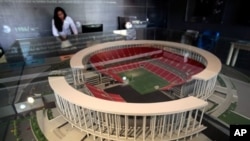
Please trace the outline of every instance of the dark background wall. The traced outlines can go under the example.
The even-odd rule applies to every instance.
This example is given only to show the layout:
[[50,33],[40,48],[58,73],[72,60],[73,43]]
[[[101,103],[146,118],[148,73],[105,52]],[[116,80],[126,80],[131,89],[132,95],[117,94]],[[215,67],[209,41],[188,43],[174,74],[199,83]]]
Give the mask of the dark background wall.
[[[208,21],[198,21],[200,20],[194,21],[190,20],[194,7],[195,1],[201,1],[199,0],[169,0],[168,15],[168,23],[167,27],[170,29],[182,30],[191,29],[202,31],[206,29],[217,31],[221,32],[221,35],[224,37],[236,38],[241,39],[250,40],[250,11],[249,4],[250,6],[250,1],[246,1],[226,0],[218,0],[219,1],[223,1],[224,5],[225,6],[221,8],[222,12],[221,16],[221,20],[213,21],[214,20]],[[187,5],[189,1],[189,5],[190,3],[188,10],[187,9]],[[212,1],[216,2],[217,0],[207,0],[208,1]],[[189,10],[188,17],[185,16]],[[184,20],[187,18],[187,21]],[[214,15],[210,16],[213,17]]]
[[41,37],[48,36],[52,36],[51,31],[51,20],[53,16],[54,7],[58,6],[63,7],[66,11],[68,15],[72,17],[75,22],[77,21],[83,24],[98,24],[102,23],[104,27],[104,31],[109,31],[117,29],[117,16],[136,16],[140,20],[146,20],[146,18],[149,18],[150,22],[154,23],[155,26],[163,27],[166,23],[166,17],[165,8],[168,2],[164,0],[156,0],[158,1],[150,0],[0,0],[0,42],[6,51],[10,46],[16,39],[31,38]]
[[[250,1],[226,0],[218,0],[219,1],[223,1],[224,5],[221,8],[222,12],[220,16],[211,14],[213,15],[208,16],[207,20],[203,20],[196,18],[196,19],[191,16],[198,16],[194,12],[196,2],[201,0],[169,0],[169,6],[167,12],[168,13],[167,18],[168,16],[167,28],[170,29],[184,31],[187,29],[190,29],[200,31],[209,30],[216,31],[220,32],[220,39],[215,51],[214,54],[219,57],[222,63],[226,63],[227,55],[229,51],[230,46],[230,42],[234,40],[250,40],[250,11],[249,4],[250,6]],[[241,50],[238,57],[236,64],[236,68],[250,69],[249,61],[250,57],[250,51]],[[216,2],[217,0],[202,0],[204,1],[212,1]],[[217,20],[213,18],[217,16]]]

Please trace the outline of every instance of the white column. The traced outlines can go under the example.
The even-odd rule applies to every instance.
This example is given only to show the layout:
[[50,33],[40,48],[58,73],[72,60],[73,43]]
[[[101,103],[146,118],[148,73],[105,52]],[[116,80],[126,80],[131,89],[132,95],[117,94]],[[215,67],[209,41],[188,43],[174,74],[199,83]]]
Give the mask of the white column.
[[97,122],[100,134],[102,135],[101,124],[101,120],[99,112],[97,112],[97,117],[98,121]]
[[153,116],[151,127],[151,133],[152,141],[154,141],[155,131],[155,126],[156,120],[156,116]]
[[197,87],[198,83],[199,80],[195,80],[194,89],[193,90],[194,96],[197,96],[197,89],[198,85]]
[[204,107],[202,111],[202,112],[199,123],[199,128],[201,125],[201,124],[203,117],[205,109]]
[[66,103],[67,107],[69,118],[72,122],[73,119],[73,116],[71,112],[70,105],[70,104],[66,99],[65,101],[65,105]]
[[239,50],[239,48],[236,48],[236,52],[234,54],[233,60],[231,66],[233,66],[234,67],[238,56]]
[[59,100],[59,98],[57,94],[55,94],[56,102],[58,107],[61,112],[62,108],[60,104],[61,104]]
[[94,127],[92,115],[90,110],[88,108],[88,114],[87,112],[88,116],[89,121],[90,119],[90,125],[93,132],[94,130],[94,129],[93,125]]
[[84,78],[84,69],[79,70],[81,71],[81,84],[85,81]]
[[204,89],[203,80],[198,80],[200,81],[199,90],[199,97],[202,98],[202,94],[204,93],[202,93]]
[[168,116],[167,121],[167,134],[170,133],[171,125],[170,126],[170,121],[171,117],[170,119],[171,115],[166,115]]
[[78,82],[77,81],[78,85],[81,81],[81,70],[79,69],[77,69],[77,76],[78,80],[77,78]]
[[92,126],[94,126],[93,121],[93,119],[90,109],[88,109],[88,115],[90,122],[90,126],[91,124],[92,131],[94,131],[94,127]]
[[145,136],[146,128],[146,116],[143,116],[143,123],[142,130],[143,134],[142,132],[143,137],[143,141],[145,141],[146,134]]
[[175,114],[173,114],[172,117],[171,127],[170,132],[170,138],[171,140],[172,136],[174,125]]
[[121,125],[121,120],[120,115],[117,117],[118,121],[118,133],[120,137]]
[[183,113],[185,112],[182,112],[181,115],[179,126],[177,137],[179,138],[182,127],[183,124],[182,124],[184,116],[185,115],[187,115]]
[[82,108],[82,111],[85,125],[85,129],[89,128],[88,127],[86,119],[86,115],[85,110],[86,109]]
[[138,117],[134,116],[134,141],[136,141],[136,130],[137,132],[136,128],[137,129],[136,125],[137,123],[136,124],[137,118]]
[[185,137],[188,131],[189,125],[190,127],[190,122],[192,115],[192,111],[189,111],[187,123],[185,133]]
[[156,129],[156,134],[159,135],[160,135],[160,134],[162,130],[163,125],[164,127],[163,122],[163,115],[159,116],[158,116],[157,120],[156,118],[157,122]]
[[198,113],[198,110],[196,110],[195,116],[193,120],[193,125],[192,132],[194,130],[195,126]]
[[199,97],[200,93],[200,81],[202,80],[195,80],[195,93],[196,95],[194,96]]
[[61,109],[61,112],[64,114],[62,115],[66,115],[65,108],[64,104],[63,106],[63,101],[61,97],[58,97],[59,99],[58,98]]
[[110,135],[112,132],[112,117],[111,119],[112,115],[110,114],[108,114],[108,118],[109,128]]
[[69,116],[66,103],[64,99],[60,99],[62,100],[62,104],[64,108],[63,110],[65,113],[65,115],[68,119],[69,117]]
[[201,95],[202,95],[201,98],[203,99],[205,94],[207,93],[205,93],[207,86],[206,88],[207,84],[207,81],[202,80],[202,82],[201,80],[202,84]]
[[119,115],[115,115],[115,126],[116,136],[117,140],[119,136],[118,125],[119,124],[118,121],[117,116]]
[[230,65],[231,58],[233,53],[234,47],[234,43],[232,41],[231,45],[227,59],[226,64],[226,65]]
[[69,103],[69,105],[72,116],[74,123],[77,124],[76,115],[74,105],[75,104]]
[[166,124],[166,115],[164,115],[162,126],[161,136],[161,140],[163,140],[164,133]]
[[[196,121],[198,112],[197,108],[196,110],[195,117],[194,116],[193,122],[193,126],[191,130],[191,132],[193,132],[195,128]],[[193,136],[193,135],[191,135],[190,138],[191,141]]]
[[104,126],[104,116],[103,115],[105,114],[100,112],[99,117],[100,115],[100,120],[101,128],[101,132],[104,131],[105,127]]
[[128,127],[128,117],[129,116],[125,115],[125,139],[127,139]]
[[111,119],[112,125],[111,123],[112,128],[112,132],[115,131],[116,127],[115,129],[115,116],[117,115],[113,114],[111,115]]
[[76,82],[76,69],[72,68],[72,71],[74,83],[75,87],[77,83]]
[[108,120],[108,116],[106,112],[105,115],[105,121],[108,134],[108,138],[110,136],[109,129]]
[[79,106],[76,106],[76,110],[78,117],[80,127],[82,127],[82,122],[81,117],[82,117],[80,113]]

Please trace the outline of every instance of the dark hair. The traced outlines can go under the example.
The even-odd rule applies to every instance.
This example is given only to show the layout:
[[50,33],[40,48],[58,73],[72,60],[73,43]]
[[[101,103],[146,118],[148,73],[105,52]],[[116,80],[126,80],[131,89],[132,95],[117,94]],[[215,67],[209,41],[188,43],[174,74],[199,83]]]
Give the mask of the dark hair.
[[65,19],[67,15],[64,9],[60,7],[56,7],[54,11],[54,21],[55,27],[56,27],[58,31],[62,31],[63,21],[60,19],[59,18],[57,13],[59,12],[57,11],[62,11],[64,15],[64,17]]
[[0,55],[0,59],[4,54],[5,53],[3,48],[1,47],[1,43],[0,46],[0,51],[1,49]]

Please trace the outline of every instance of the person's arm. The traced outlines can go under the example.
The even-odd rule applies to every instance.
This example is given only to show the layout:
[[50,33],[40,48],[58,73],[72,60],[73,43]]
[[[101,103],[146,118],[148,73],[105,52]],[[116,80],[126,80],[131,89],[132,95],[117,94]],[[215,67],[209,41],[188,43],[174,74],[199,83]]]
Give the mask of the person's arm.
[[78,31],[74,22],[72,19],[72,18],[69,17],[68,19],[69,19],[70,26],[75,36],[76,35],[78,34]]
[[59,35],[57,28],[55,27],[54,20],[52,20],[52,30],[53,36],[54,36],[58,37]]

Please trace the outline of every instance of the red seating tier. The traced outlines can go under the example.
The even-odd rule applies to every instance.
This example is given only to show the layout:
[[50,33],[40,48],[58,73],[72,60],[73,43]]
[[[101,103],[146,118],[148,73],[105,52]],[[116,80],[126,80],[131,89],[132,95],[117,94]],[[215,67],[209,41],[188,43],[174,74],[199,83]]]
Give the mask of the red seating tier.
[[[104,51],[93,55],[90,58],[90,62],[93,63],[101,62],[115,59],[126,57],[128,57],[145,53],[155,51],[157,51],[161,49],[146,47],[132,47],[130,48],[120,48],[120,49]],[[153,55],[154,57],[159,56],[161,56],[160,52],[159,54],[155,54]]]
[[126,102],[120,95],[116,94],[109,93],[108,95],[115,101],[124,102]]
[[115,101],[120,102],[127,102],[119,95],[115,94],[111,94],[107,93],[101,89],[97,88],[96,87],[91,85],[91,84],[86,83],[85,86],[86,84],[86,86],[95,97],[107,100]]
[[[170,72],[167,70],[156,65],[154,65],[148,62],[138,62],[130,63],[123,65],[119,65],[114,67],[110,67],[105,69],[104,68],[105,61],[109,61],[115,59],[123,58],[141,54],[145,53],[149,53],[153,51],[161,51],[160,49],[151,47],[128,47],[124,48],[121,48],[113,50],[105,51],[95,54],[90,57],[90,61],[95,67],[98,70],[102,73],[107,75],[111,77],[115,80],[122,83],[123,81],[121,77],[117,74],[128,70],[139,68],[141,64],[145,66],[144,67],[155,74],[172,83],[174,85],[169,85],[167,88],[183,83],[185,81],[175,74]],[[188,58],[186,63],[183,56],[166,51],[163,51],[158,53],[150,55],[151,58],[157,58],[163,63],[165,63],[170,66],[177,69],[188,76],[187,77],[186,79],[190,78],[194,74],[198,73],[204,69],[204,65],[192,59]]]

